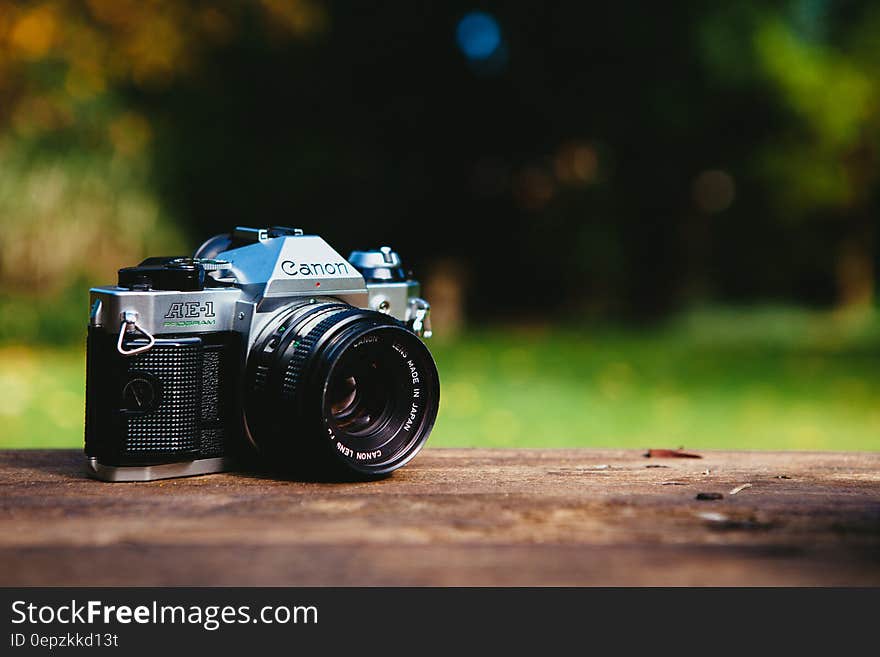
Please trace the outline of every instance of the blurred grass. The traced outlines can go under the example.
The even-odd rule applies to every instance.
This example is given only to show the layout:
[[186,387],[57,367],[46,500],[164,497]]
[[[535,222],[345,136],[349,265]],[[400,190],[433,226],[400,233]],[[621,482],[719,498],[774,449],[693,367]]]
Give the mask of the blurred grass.
[[[594,446],[759,449],[877,450],[880,444],[880,320],[875,312],[843,315],[782,308],[706,310],[685,315],[662,327],[647,330],[619,329],[571,330],[541,327],[493,329],[470,333],[452,342],[432,342],[441,375],[441,412],[431,446]],[[80,348],[0,346],[0,447],[78,447],[82,440],[84,354]]]

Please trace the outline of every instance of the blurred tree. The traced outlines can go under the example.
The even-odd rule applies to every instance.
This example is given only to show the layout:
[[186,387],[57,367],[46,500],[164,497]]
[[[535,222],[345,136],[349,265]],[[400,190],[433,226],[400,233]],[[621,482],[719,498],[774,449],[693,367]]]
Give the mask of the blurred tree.
[[[2,232],[0,247],[0,279],[6,283],[36,282],[38,290],[81,268],[92,273],[96,264],[107,276],[122,260],[135,258],[147,249],[165,248],[178,242],[149,184],[151,145],[155,133],[151,120],[125,95],[132,89],[160,89],[183,77],[197,75],[209,48],[233,39],[240,21],[249,18],[260,21],[267,38],[285,39],[310,33],[322,25],[322,13],[305,0],[270,0],[226,3],[122,0],[47,1],[0,3],[0,124],[3,128],[0,156],[3,166],[0,193]],[[54,245],[52,258],[43,257],[47,243]]]
[[[242,21],[257,24],[265,39],[282,41],[308,35],[321,28],[324,14],[307,0],[263,0],[259,2],[177,2],[165,0],[49,0],[42,2],[0,2],[0,291],[0,307],[18,309],[22,298],[60,294],[75,285],[82,296],[87,288],[82,279],[110,282],[119,265],[136,261],[148,253],[187,250],[181,238],[183,226],[172,222],[152,180],[156,128],[154,118],[130,100],[135,89],[156,92],[181,79],[198,77],[210,49],[234,39]],[[0,334],[20,339],[34,334],[36,322],[23,319],[27,312],[5,311]]]
[[880,65],[880,10],[874,3],[856,2],[838,4],[820,0],[799,0],[774,8],[761,3],[717,9],[707,22],[703,44],[709,52],[708,61],[729,87],[738,89],[764,83],[784,113],[786,123],[755,148],[755,156],[749,163],[767,191],[769,208],[778,224],[785,226],[794,244],[801,242],[794,233],[824,235],[827,241],[815,255],[830,258],[836,282],[838,304],[863,305],[873,302],[877,256],[877,150],[880,145],[880,80],[875,73]]

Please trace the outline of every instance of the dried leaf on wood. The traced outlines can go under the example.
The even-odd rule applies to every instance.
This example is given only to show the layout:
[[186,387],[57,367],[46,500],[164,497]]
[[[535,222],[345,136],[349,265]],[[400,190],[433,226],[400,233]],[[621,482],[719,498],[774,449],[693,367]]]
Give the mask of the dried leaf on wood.
[[648,449],[644,456],[647,458],[693,458],[698,459],[703,457],[701,455],[684,451],[680,449],[675,450],[667,449]]

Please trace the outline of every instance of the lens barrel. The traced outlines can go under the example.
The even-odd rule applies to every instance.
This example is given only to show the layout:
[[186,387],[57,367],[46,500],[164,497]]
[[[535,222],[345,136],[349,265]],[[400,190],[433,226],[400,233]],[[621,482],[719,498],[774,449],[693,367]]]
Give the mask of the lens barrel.
[[421,340],[398,321],[386,315],[337,302],[303,304],[280,312],[251,350],[246,371],[245,419],[251,443],[276,465],[308,474],[355,472],[364,475],[383,475],[408,462],[423,446],[436,419],[439,403],[439,380],[432,356]]

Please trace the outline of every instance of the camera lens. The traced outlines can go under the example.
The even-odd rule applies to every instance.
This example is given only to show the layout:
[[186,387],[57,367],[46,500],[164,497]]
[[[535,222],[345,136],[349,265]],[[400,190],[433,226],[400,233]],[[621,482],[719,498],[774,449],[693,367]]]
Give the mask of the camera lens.
[[334,419],[343,421],[351,417],[355,408],[355,403],[358,398],[357,381],[352,375],[344,379],[335,381],[331,389],[331,409]]
[[388,410],[392,405],[387,386],[391,383],[392,374],[382,368],[377,361],[367,364],[359,364],[357,368],[347,367],[340,373],[335,374],[328,387],[328,396],[331,418],[336,425],[353,436],[367,436],[381,428],[388,415]]
[[295,470],[323,472],[342,469],[372,475],[385,474],[403,465],[421,449],[435,421],[439,403],[439,386],[436,367],[428,350],[418,337],[390,316],[333,302],[302,305],[279,312],[253,348],[248,361],[245,406],[246,423],[252,443],[275,462],[285,462]]

